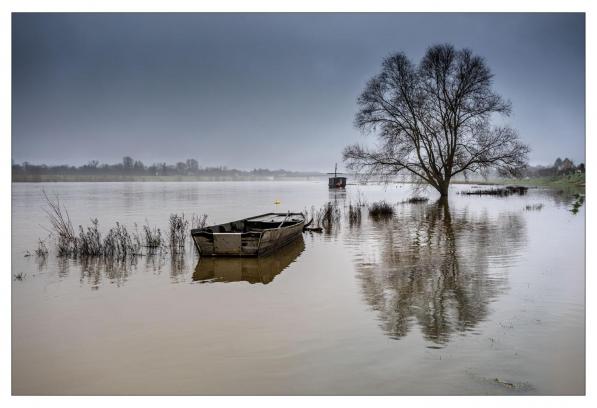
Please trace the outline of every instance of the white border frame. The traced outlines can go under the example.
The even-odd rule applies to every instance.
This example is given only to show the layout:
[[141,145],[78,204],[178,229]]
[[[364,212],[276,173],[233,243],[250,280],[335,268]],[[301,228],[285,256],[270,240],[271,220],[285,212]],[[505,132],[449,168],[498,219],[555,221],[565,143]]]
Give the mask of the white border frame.
[[[11,12],[250,12],[582,12],[586,13],[586,153],[587,175],[591,175],[595,159],[595,142],[589,136],[595,133],[595,120],[590,113],[595,112],[595,81],[589,73],[597,72],[595,60],[595,36],[596,12],[595,1],[584,0],[422,0],[401,2],[397,0],[330,0],[325,3],[321,0],[303,0],[295,3],[271,0],[234,0],[191,3],[183,0],[146,0],[142,2],[119,0],[103,0],[93,4],[70,0],[43,1],[39,0],[6,0],[0,4],[0,46],[2,85],[2,148],[0,152],[2,159],[0,192],[2,196],[0,225],[4,227],[1,238],[0,253],[5,272],[0,282],[0,370],[0,405],[22,407],[42,403],[46,406],[63,408],[80,406],[99,407],[106,405],[142,404],[151,407],[175,402],[185,406],[194,406],[198,403],[268,407],[340,404],[344,406],[361,407],[365,404],[420,406],[434,404],[464,406],[528,405],[534,403],[549,407],[565,404],[582,405],[594,405],[595,381],[595,352],[591,346],[596,343],[594,324],[596,311],[594,302],[589,295],[586,299],[586,368],[586,397],[213,397],[11,397],[11,334],[11,275],[6,270],[10,270],[11,242],[11,212],[11,88]],[[596,248],[593,196],[594,180],[587,177],[586,248]],[[597,290],[593,273],[597,272],[595,255],[587,251],[586,270],[586,293],[592,294]]]

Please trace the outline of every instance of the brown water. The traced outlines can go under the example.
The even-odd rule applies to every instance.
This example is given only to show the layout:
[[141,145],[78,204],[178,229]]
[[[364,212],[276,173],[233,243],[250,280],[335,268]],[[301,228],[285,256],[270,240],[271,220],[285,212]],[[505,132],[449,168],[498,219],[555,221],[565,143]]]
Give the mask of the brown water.
[[[395,203],[409,197],[409,186],[348,186],[346,192],[329,192],[324,182],[85,183],[12,184],[12,275],[24,273],[23,280],[12,279],[12,389],[14,394],[532,394],[583,394],[585,389],[585,208],[570,213],[573,200],[568,193],[536,189],[521,197],[462,196],[455,193],[470,186],[454,186],[448,204],[436,202],[433,192],[428,204],[399,204],[391,220],[371,220],[364,209],[361,224],[349,224],[344,208],[361,197],[370,203],[382,199]],[[88,223],[89,217],[97,217],[104,232],[118,220],[130,227],[147,223],[166,229],[169,213],[207,213],[212,224],[272,211],[301,210],[333,201],[343,210],[340,224],[321,234],[304,234],[304,238],[270,259],[200,260],[190,246],[184,257],[144,256],[133,262],[106,263],[96,260],[69,260],[58,258],[52,244],[46,260],[23,254],[36,248],[37,239],[47,236],[42,189],[59,195],[75,225]],[[526,211],[525,205],[544,203],[540,211]]]

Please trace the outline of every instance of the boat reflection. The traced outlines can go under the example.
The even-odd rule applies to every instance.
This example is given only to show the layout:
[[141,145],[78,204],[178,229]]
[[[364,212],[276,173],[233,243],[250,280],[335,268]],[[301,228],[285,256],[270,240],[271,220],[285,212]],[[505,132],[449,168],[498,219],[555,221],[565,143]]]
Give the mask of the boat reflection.
[[305,248],[302,236],[300,238],[268,256],[249,258],[204,257],[199,260],[192,277],[193,281],[202,283],[205,282],[234,282],[245,281],[251,283],[258,283],[267,284],[273,281],[275,277],[279,274],[298,258]]
[[432,204],[411,206],[388,223],[369,223],[371,230],[366,232],[375,244],[366,246],[362,244],[357,260],[358,275],[365,301],[377,313],[381,328],[390,338],[399,339],[407,335],[417,325],[426,339],[440,346],[448,341],[452,334],[474,330],[479,323],[487,318],[490,303],[507,288],[507,268],[515,262],[526,239],[524,219],[518,213],[504,213],[491,219],[486,213],[472,215],[467,210],[454,214],[445,201]]

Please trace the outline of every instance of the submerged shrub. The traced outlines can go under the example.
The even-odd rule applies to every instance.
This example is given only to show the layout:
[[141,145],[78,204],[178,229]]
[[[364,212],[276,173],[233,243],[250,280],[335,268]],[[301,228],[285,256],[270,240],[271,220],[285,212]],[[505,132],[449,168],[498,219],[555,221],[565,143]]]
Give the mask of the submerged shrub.
[[381,219],[382,218],[388,218],[393,216],[394,212],[393,206],[385,201],[380,201],[372,204],[369,208],[369,215],[373,218]]
[[464,195],[490,195],[495,196],[506,197],[512,195],[524,195],[528,192],[528,187],[522,186],[505,186],[507,187],[500,188],[478,189],[460,192],[459,194]]

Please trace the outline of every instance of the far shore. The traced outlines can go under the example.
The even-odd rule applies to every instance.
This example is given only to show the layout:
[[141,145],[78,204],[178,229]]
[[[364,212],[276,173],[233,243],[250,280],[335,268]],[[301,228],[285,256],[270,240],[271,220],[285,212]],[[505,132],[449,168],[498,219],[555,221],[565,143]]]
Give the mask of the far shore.
[[[326,179],[326,175],[285,177],[281,176],[271,177],[217,177],[183,176],[177,175],[165,176],[89,175],[13,175],[12,182],[19,183],[64,182],[215,182],[238,181],[275,181],[282,182],[305,181],[322,181]],[[453,180],[451,184],[494,185],[500,185],[513,184],[534,187],[543,187],[569,189],[585,189],[585,174],[574,173],[576,174],[547,177],[538,177],[518,179],[499,178],[467,180],[461,179]],[[391,183],[411,183],[407,180],[392,180]],[[349,181],[347,185],[360,185],[355,180]],[[369,183],[378,183],[383,181],[370,179]]]

